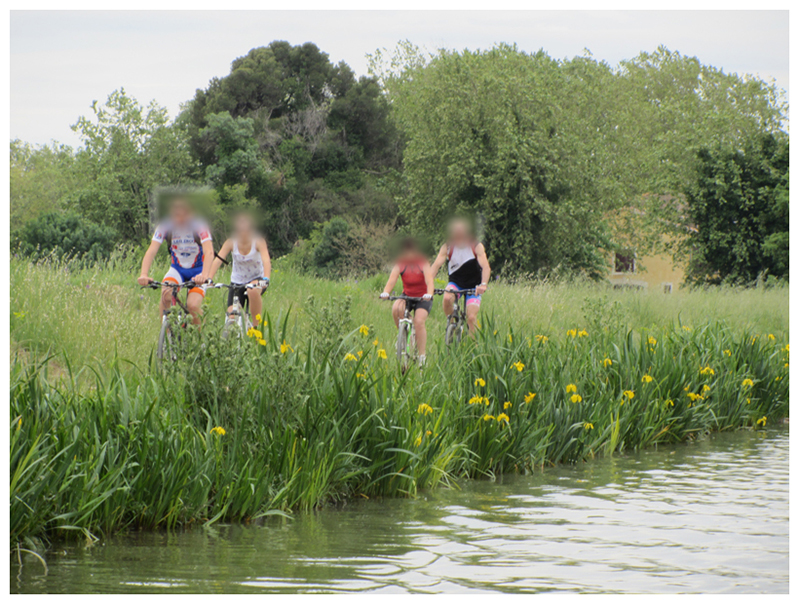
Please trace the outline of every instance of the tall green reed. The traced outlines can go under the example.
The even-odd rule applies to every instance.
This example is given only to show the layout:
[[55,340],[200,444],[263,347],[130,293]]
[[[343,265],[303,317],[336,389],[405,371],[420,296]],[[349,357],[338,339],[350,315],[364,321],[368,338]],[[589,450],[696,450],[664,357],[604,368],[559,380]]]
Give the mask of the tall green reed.
[[264,322],[243,342],[219,339],[220,318],[210,314],[201,332],[191,327],[185,334],[183,360],[162,373],[144,363],[133,369],[117,360],[74,370],[65,360],[66,374],[59,380],[47,379],[48,360],[17,359],[11,370],[11,544],[43,536],[79,534],[87,537],[130,527],[155,528],[224,520],[249,521],[268,515],[306,510],[349,497],[413,496],[418,490],[453,484],[463,477],[490,477],[503,472],[531,472],[545,464],[579,461],[598,455],[696,438],[711,431],[761,427],[788,414],[788,348],[784,333],[762,334],[718,322],[690,325],[679,322],[635,331],[611,322],[581,320],[563,328],[534,331],[484,315],[477,336],[450,350],[434,340],[428,366],[402,375],[381,332],[365,324],[356,328],[348,318],[351,301],[331,299],[319,312],[332,319],[324,331],[307,328],[287,311],[265,313]]

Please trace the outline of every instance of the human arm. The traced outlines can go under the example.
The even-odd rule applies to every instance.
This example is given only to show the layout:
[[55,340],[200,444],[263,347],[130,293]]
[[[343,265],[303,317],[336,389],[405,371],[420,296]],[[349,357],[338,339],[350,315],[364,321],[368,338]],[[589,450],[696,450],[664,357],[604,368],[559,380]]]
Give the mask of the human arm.
[[160,241],[152,240],[143,258],[141,268],[140,275],[137,280],[138,284],[141,286],[145,286],[153,281],[149,276],[149,272],[153,262],[161,243]]
[[385,287],[383,292],[380,296],[383,298],[388,298],[392,290],[393,290],[400,275],[400,270],[398,265],[395,265],[392,270],[388,279]]
[[204,284],[207,282],[211,267],[213,263],[210,259],[214,259],[214,253],[213,244],[210,238],[202,242],[203,258],[203,267],[201,273],[192,280],[198,285]]
[[[221,267],[224,259],[226,259],[232,250],[232,240],[227,239],[220,250],[218,255],[214,255],[214,259],[208,273],[208,279],[213,280],[216,274]],[[204,249],[204,256],[205,254],[205,247]],[[212,256],[213,254],[213,247],[212,249]]]
[[263,267],[263,277],[267,278],[266,281],[268,281],[271,277],[271,259],[269,254],[266,239],[260,238],[257,243],[257,250],[261,256]]
[[427,290],[426,295],[423,297],[429,300],[432,298],[434,291],[434,274],[430,265],[426,261],[422,268]]
[[448,261],[447,256],[448,252],[447,245],[442,245],[438,254],[431,268],[432,279],[438,275],[439,271],[443,265]]
[[477,259],[482,271],[482,283],[476,287],[476,293],[480,295],[486,291],[489,280],[491,276],[491,270],[484,245],[480,242],[475,249]]

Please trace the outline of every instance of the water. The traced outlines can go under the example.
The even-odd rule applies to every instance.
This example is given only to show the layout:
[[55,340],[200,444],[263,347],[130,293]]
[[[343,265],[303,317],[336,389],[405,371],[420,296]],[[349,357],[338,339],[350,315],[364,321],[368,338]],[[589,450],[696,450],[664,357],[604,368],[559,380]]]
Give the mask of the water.
[[134,533],[111,538],[96,546],[58,546],[47,554],[49,574],[29,555],[20,570],[12,554],[11,592],[337,592],[341,591],[440,592],[500,591],[505,592],[573,591],[590,592],[788,592],[789,428],[771,431],[729,433],[696,443],[551,469],[526,477],[507,477],[498,482],[467,481],[460,490],[438,490],[411,500],[362,501],[285,521],[279,519],[263,526],[220,526],[177,533]]

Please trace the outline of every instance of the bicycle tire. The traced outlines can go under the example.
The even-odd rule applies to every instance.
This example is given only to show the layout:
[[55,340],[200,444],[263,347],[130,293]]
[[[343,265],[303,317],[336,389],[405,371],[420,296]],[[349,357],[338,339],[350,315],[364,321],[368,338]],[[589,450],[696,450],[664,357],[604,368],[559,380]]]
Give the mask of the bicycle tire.
[[232,321],[226,319],[221,335],[221,339],[228,339],[232,334],[236,336],[241,339],[243,336],[244,331],[241,324],[241,319]]
[[397,357],[404,372],[407,368],[408,364],[408,357],[407,350],[409,334],[408,333],[408,324],[401,322],[399,326],[396,348]]
[[172,324],[169,317],[165,316],[161,326],[157,348],[157,358],[162,367],[165,361],[174,361],[177,359],[176,348],[177,343]]
[[463,324],[459,321],[449,321],[447,327],[445,337],[445,345],[460,344],[463,331]]

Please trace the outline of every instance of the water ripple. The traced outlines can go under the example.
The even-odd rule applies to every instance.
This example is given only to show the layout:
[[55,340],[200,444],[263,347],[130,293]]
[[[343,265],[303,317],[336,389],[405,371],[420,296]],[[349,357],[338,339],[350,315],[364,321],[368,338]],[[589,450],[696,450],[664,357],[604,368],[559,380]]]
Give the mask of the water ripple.
[[467,482],[458,490],[437,490],[413,500],[369,501],[258,527],[222,526],[173,534],[155,533],[129,534],[92,548],[62,547],[48,554],[50,575],[41,578],[33,561],[20,571],[12,565],[12,590],[16,592],[463,592],[788,592],[789,430],[767,432],[737,432],[690,444],[552,469],[526,477],[508,477],[499,482]]

